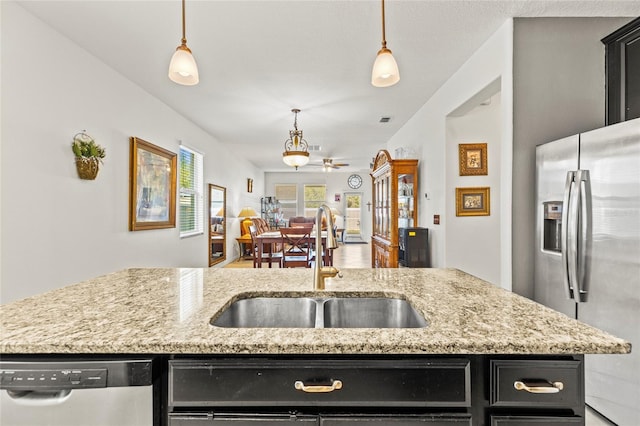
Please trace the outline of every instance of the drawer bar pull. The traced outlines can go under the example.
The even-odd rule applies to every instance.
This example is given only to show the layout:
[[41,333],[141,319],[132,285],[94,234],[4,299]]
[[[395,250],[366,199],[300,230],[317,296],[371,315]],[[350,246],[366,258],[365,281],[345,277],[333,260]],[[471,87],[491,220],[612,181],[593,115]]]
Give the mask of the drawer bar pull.
[[529,392],[529,393],[542,394],[558,393],[562,390],[564,386],[562,382],[558,382],[536,381],[535,384],[532,382],[518,381],[514,381],[514,388],[519,391],[523,390]]
[[338,390],[342,388],[342,380],[333,380],[331,385],[311,385],[307,386],[301,381],[295,381],[294,385],[295,389],[300,390],[304,392],[311,393],[327,393],[335,391],[333,390]]

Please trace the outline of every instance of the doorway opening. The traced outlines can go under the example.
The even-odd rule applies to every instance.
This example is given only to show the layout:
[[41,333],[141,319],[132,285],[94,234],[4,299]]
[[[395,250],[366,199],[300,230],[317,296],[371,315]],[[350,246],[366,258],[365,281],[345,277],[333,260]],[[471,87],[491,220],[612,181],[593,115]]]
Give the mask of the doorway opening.
[[362,221],[362,208],[361,210],[363,194],[361,193],[344,193],[345,203],[345,229],[343,233],[343,243],[360,243],[364,242],[362,235],[361,225]]

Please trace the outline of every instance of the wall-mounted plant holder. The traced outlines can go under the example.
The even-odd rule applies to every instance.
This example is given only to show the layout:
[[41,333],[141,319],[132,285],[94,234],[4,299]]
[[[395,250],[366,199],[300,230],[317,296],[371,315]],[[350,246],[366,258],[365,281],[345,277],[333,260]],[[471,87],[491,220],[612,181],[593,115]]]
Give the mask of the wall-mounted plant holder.
[[77,171],[80,179],[90,180],[94,180],[97,176],[99,169],[99,165],[106,156],[105,149],[96,143],[92,137],[87,134],[83,131],[74,135],[72,145],[72,151],[74,152]]

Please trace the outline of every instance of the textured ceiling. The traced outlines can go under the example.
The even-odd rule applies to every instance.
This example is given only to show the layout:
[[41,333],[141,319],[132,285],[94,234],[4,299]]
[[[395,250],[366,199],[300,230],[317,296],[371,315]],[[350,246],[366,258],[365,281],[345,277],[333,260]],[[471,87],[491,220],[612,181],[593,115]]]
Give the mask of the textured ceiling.
[[[292,108],[301,108],[298,123],[310,145],[321,145],[323,151],[311,154],[311,162],[320,164],[323,157],[333,157],[335,162],[351,162],[350,170],[367,169],[372,157],[386,142],[472,54],[478,47],[510,17],[640,16],[640,1],[577,1],[573,0],[483,1],[430,1],[388,0],[386,4],[387,42],[399,65],[402,80],[391,88],[375,88],[370,85],[371,68],[381,40],[381,8],[378,0],[322,1],[201,1],[191,0],[186,2],[187,40],[199,66],[200,85],[189,87],[176,85],[167,78],[168,63],[181,35],[181,1],[48,1],[19,1],[24,7],[129,79],[195,123],[231,149],[238,149],[263,171],[291,170],[280,161],[284,142],[293,123]],[[378,123],[381,116],[391,116],[389,124]],[[304,166],[301,171],[319,169]]]

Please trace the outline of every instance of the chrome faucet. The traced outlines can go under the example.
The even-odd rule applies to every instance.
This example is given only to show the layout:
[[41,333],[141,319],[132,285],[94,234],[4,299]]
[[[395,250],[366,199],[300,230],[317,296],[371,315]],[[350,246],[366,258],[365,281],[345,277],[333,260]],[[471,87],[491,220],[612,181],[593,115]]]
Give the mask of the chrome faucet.
[[314,266],[314,290],[325,290],[325,279],[328,277],[335,277],[337,274],[341,279],[342,275],[341,272],[336,268],[332,266],[322,266],[323,259],[322,252],[322,219],[323,211],[327,219],[327,233],[325,250],[333,249],[337,248],[337,244],[335,236],[333,233],[334,224],[330,209],[326,204],[322,204],[318,209],[316,214],[315,223],[316,228],[315,243],[316,252]]

